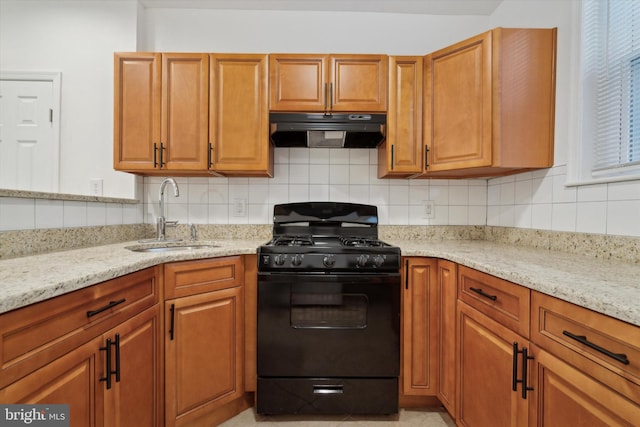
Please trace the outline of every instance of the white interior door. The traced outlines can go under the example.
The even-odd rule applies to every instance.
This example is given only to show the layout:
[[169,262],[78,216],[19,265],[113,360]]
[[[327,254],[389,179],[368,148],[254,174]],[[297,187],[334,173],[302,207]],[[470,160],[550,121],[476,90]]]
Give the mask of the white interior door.
[[3,76],[0,80],[0,188],[48,192],[58,192],[58,176],[59,150],[54,123],[54,114],[59,114],[54,108],[54,80],[30,80],[10,79]]

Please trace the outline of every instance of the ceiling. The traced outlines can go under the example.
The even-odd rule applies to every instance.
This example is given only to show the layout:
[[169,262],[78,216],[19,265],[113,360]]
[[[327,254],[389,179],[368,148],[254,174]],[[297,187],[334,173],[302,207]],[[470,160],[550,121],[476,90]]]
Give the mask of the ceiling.
[[439,15],[490,15],[504,0],[137,0],[146,8],[189,8],[214,9],[271,10],[304,11],[349,11],[399,13]]

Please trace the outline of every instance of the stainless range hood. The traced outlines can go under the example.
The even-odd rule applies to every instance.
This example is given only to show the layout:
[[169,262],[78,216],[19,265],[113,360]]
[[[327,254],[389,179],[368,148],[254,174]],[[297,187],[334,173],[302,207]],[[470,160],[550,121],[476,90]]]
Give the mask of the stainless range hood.
[[375,148],[385,140],[385,134],[386,114],[364,114],[342,113],[329,114],[319,113],[270,113],[271,141],[278,147],[342,148]]

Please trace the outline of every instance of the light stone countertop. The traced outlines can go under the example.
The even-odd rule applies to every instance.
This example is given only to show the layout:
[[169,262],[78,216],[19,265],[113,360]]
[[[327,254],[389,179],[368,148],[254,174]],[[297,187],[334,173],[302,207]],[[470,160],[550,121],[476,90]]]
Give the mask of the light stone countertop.
[[[386,241],[401,248],[403,256],[420,256],[442,258],[479,270],[541,292],[633,324],[640,326],[640,264],[601,260],[596,258],[478,240],[411,240],[395,241],[388,238]],[[220,247],[183,251],[152,253],[140,253],[127,250],[126,246],[136,246],[138,242],[129,242],[23,257],[0,261],[0,313],[8,311],[155,265],[166,262],[244,254],[255,254],[257,249],[266,240],[217,240],[196,242],[200,244],[215,244]]]

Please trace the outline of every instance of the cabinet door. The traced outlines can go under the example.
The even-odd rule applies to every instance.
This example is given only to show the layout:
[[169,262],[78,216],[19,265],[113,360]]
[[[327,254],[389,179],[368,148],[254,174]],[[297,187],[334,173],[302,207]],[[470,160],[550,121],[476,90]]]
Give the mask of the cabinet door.
[[427,172],[488,166],[492,165],[492,98],[491,31],[428,55],[425,61],[424,143],[429,149]]
[[402,294],[402,394],[409,395],[435,396],[437,391],[437,336],[437,260],[426,258],[405,258],[404,271],[404,288]]
[[162,120],[159,158],[161,169],[185,171],[205,171],[208,166],[208,147],[209,67],[207,54],[171,53],[162,55],[162,103],[161,114]]
[[267,55],[217,55],[210,55],[210,108],[209,129],[211,149],[211,169],[224,175],[263,176],[273,176],[273,148],[269,141],[268,97],[267,84],[268,68]]
[[243,392],[243,370],[242,287],[236,287],[228,289],[166,301],[165,374],[166,426],[178,426],[185,425],[202,416],[206,415],[220,406],[241,396]]
[[[459,301],[457,310],[458,314],[458,335],[459,339],[458,370],[458,396],[456,420],[459,426],[480,427],[526,427],[528,423],[528,401],[522,398],[521,384],[517,384],[517,391],[512,390],[514,369],[513,360],[513,343],[518,343],[519,348],[526,347],[529,342],[509,329],[485,316],[478,311]],[[516,372],[521,373],[520,363]],[[518,356],[517,361],[522,361]],[[529,373],[531,367],[529,362]]]
[[330,55],[329,92],[328,111],[350,111],[354,112],[377,111],[386,111],[387,101],[388,59],[386,55]]
[[456,363],[456,294],[457,286],[456,279],[457,275],[455,262],[443,260],[438,260],[437,266],[438,328],[438,354],[436,358],[438,367],[437,372],[438,380],[437,397],[451,415],[455,416]]
[[282,54],[271,54],[269,58],[270,92],[270,98],[269,109],[275,111],[325,111],[328,107],[328,78],[326,74],[328,59],[328,55]]
[[423,81],[423,57],[389,57],[389,104],[387,114],[387,123],[386,140],[378,149],[379,160],[378,165],[378,177],[406,177],[421,173],[423,168],[422,113]]
[[[104,411],[105,426],[132,426],[149,427],[162,425],[161,399],[162,391],[160,386],[161,370],[160,321],[160,307],[156,305],[103,335],[103,345],[106,338],[114,339],[118,336],[118,351],[112,350],[112,358],[119,357],[117,364],[119,368],[119,382],[112,375],[112,385],[110,389],[104,391],[105,400]],[[102,366],[106,366],[105,351],[101,352]]]
[[114,57],[114,169],[119,170],[129,171],[154,170],[154,158],[158,164],[158,149],[160,141],[161,56],[157,53],[116,53]]
[[104,388],[98,377],[104,373],[104,368],[97,365],[99,359],[98,354],[101,342],[101,338],[96,338],[15,382],[0,391],[0,403],[48,404],[69,404],[70,427],[85,427],[102,426],[102,399]]
[[[615,388],[611,388],[600,382],[583,372],[563,362],[554,356],[533,346],[533,354],[535,362],[531,376],[534,382],[531,405],[531,425],[543,427],[561,426],[584,427],[591,427],[636,426],[640,417],[640,404],[629,399],[618,393]],[[627,389],[639,388],[629,383]]]

